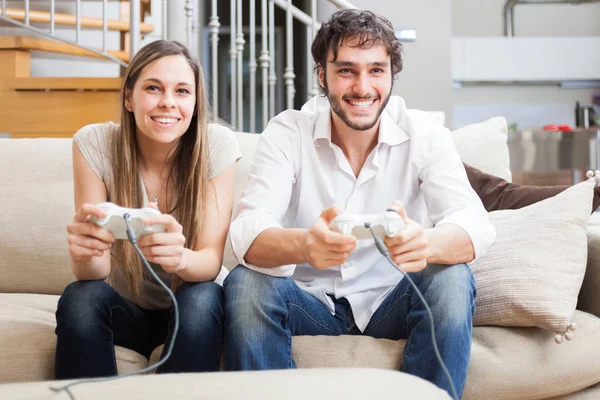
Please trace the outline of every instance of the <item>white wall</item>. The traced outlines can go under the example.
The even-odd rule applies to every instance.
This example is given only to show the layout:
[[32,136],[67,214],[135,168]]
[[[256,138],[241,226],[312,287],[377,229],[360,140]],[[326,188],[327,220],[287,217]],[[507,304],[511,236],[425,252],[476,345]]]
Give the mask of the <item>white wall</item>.
[[[453,117],[456,127],[498,114],[507,117],[509,123],[517,122],[521,128],[538,127],[548,123],[567,124],[574,125],[574,101],[589,103],[594,93],[599,91],[592,89],[562,89],[555,86],[483,86],[465,87],[453,90]],[[566,4],[531,4],[517,5],[514,10],[515,36],[600,36],[600,3],[578,5]],[[452,36],[504,36],[503,6],[506,0],[451,0]]]
[[[451,80],[451,11],[450,0],[398,0],[394,1],[382,0],[378,1],[370,0],[351,0],[351,3],[360,8],[369,10],[387,17],[391,21],[395,28],[406,28],[417,29],[417,42],[404,43],[404,69],[398,76],[393,93],[404,97],[409,108],[414,108],[430,111],[441,111],[446,113],[446,125],[451,126],[452,95]],[[336,9],[325,1],[319,1],[318,16],[319,20],[326,20]]]

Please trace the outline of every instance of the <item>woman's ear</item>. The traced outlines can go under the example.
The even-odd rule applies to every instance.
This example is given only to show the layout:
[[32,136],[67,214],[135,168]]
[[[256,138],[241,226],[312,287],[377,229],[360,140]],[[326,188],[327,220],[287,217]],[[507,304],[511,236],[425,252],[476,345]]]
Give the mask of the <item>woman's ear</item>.
[[124,105],[126,109],[128,112],[132,112],[133,111],[133,107],[131,101],[131,90],[129,89],[125,89],[124,98]]

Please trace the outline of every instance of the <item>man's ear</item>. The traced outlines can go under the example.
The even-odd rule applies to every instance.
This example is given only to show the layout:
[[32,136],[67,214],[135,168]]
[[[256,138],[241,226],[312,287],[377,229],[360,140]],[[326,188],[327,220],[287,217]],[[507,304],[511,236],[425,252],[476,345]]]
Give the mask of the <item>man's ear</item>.
[[324,69],[323,67],[319,65],[318,68],[318,76],[319,84],[321,87],[321,88],[325,89],[325,83]]

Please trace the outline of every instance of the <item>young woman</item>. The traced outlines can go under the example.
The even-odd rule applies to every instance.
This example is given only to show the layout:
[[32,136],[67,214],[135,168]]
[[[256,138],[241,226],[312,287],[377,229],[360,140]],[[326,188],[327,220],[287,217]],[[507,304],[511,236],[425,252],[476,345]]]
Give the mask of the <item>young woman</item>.
[[240,156],[235,135],[226,128],[208,123],[208,109],[201,67],[190,55],[186,48],[176,42],[155,41],[142,48],[133,59],[123,79],[121,122],[85,126],[74,136],[73,149],[74,187],[76,215],[67,228],[72,270],[78,280],[67,287],[59,300],[57,313],[56,379],[108,376],[117,374],[114,345],[131,348],[148,358],[157,346],[170,341],[173,328],[172,304],[168,295],[144,267],[138,254],[127,240],[115,240],[111,233],[90,222],[92,216],[102,218],[107,215],[94,204],[109,201],[123,207],[138,208],[151,205],[160,211],[162,215],[149,218],[145,223],[166,225],[166,232],[147,235],[138,240],[139,248],[160,278],[174,289],[180,312],[180,325],[171,357],[157,372],[215,371],[219,369],[223,331],[223,289],[214,281],[220,271],[234,195],[235,165]]

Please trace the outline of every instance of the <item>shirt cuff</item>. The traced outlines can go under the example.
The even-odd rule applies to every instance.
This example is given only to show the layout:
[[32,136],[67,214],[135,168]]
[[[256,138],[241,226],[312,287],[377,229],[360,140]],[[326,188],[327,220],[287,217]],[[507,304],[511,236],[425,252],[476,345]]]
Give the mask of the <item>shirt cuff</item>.
[[494,241],[496,236],[496,232],[495,228],[489,220],[487,212],[468,209],[464,209],[454,213],[441,220],[436,226],[444,224],[451,224],[456,225],[465,230],[471,239],[475,254],[475,258],[469,262],[474,262],[485,255],[488,249]]
[[254,241],[265,230],[271,228],[282,228],[281,224],[270,214],[263,212],[250,212],[237,217],[230,227],[229,234],[233,253],[239,263],[248,268],[267,275],[278,277],[291,277],[295,270],[296,264],[283,265],[273,268],[264,268],[256,266],[245,261],[244,257]]

